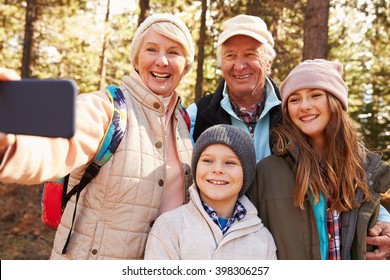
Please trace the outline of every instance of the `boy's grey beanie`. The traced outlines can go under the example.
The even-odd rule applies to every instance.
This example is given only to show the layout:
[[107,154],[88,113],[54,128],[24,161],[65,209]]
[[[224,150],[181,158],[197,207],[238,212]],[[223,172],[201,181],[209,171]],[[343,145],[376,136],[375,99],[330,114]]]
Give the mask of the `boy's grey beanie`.
[[225,125],[216,125],[209,128],[202,133],[196,142],[193,150],[192,157],[191,170],[193,178],[196,184],[196,171],[198,162],[201,154],[207,147],[213,144],[223,144],[231,148],[239,158],[243,169],[243,185],[238,197],[242,197],[245,193],[253,181],[255,176],[256,162],[256,158],[253,140],[250,135],[240,128],[235,127],[231,125]]

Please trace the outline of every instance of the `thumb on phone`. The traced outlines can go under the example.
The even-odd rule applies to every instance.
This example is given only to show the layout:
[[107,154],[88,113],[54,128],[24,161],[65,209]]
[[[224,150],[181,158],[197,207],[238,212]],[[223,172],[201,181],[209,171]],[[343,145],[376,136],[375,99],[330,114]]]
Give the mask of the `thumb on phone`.
[[7,134],[0,132],[0,162],[1,162],[7,149],[10,145],[14,144],[16,140],[16,138],[14,134]]
[[0,67],[0,81],[20,80],[21,78],[14,70],[2,67]]

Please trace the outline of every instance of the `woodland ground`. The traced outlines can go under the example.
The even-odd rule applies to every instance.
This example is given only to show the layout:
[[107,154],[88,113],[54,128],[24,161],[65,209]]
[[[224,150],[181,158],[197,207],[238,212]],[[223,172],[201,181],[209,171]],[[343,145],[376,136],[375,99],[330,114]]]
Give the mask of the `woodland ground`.
[[49,258],[55,233],[55,230],[47,227],[41,222],[41,202],[42,186],[38,185],[34,186],[6,185],[0,183],[0,260],[41,260]]

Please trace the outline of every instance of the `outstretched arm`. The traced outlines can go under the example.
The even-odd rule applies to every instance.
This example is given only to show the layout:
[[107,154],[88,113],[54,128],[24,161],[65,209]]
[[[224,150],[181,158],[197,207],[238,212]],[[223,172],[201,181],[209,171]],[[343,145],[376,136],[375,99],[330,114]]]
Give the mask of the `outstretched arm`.
[[[5,134],[0,132],[0,162],[1,162],[7,149],[10,145],[14,144],[15,140],[15,135],[9,134]],[[2,67],[0,67],[0,81],[20,80],[20,77],[14,70]]]

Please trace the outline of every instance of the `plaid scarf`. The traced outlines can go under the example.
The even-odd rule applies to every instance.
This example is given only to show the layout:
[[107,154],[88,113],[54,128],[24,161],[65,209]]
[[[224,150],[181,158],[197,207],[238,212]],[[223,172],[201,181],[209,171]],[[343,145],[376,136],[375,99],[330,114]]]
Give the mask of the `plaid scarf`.
[[341,217],[340,213],[335,210],[330,210],[333,203],[333,201],[328,199],[327,204],[327,222],[329,242],[328,257],[329,260],[340,260],[341,258]]
[[[327,220],[328,242],[328,260],[341,260],[341,213],[335,210],[332,210],[333,203],[333,199],[327,199],[327,203],[326,216]],[[327,181],[328,175],[327,169],[321,164],[321,174],[325,181],[329,184],[328,179]]]
[[229,218],[225,226],[223,228],[221,225],[219,221],[219,217],[217,212],[211,207],[207,205],[204,201],[201,201],[204,209],[212,220],[219,226],[222,231],[222,234],[225,235],[228,230],[231,226],[236,220],[239,221],[244,218],[247,212],[247,211],[243,205],[238,201],[236,203],[234,212],[231,218]]

